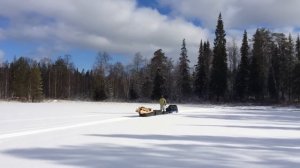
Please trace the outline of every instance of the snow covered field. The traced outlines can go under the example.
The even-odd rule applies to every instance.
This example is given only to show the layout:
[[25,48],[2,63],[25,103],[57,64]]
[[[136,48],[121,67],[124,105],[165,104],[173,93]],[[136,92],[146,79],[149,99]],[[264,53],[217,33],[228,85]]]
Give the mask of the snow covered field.
[[179,113],[145,118],[141,118],[134,112],[137,107],[142,105],[158,109],[158,104],[101,103],[85,102],[48,102],[35,104],[10,102],[0,102],[0,168],[63,168],[72,167],[95,168],[138,168],[142,167],[149,168],[157,167],[166,168],[194,168],[205,167],[214,168],[225,167],[285,168],[293,168],[300,167],[300,109],[289,107],[267,107],[257,106],[253,107],[241,106],[234,107],[201,105],[179,105]]

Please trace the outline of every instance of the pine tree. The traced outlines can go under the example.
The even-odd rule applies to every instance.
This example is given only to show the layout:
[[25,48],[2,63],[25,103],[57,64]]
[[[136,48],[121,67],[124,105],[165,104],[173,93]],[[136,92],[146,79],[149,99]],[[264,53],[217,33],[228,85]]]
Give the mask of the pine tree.
[[166,81],[168,74],[170,70],[168,66],[168,60],[164,53],[163,53],[161,49],[160,49],[156,51],[155,50],[154,55],[149,66],[150,68],[150,72],[152,79],[152,85],[153,87],[151,97],[152,99],[156,99],[160,98],[161,95],[163,95],[168,98],[169,94],[167,91],[167,85]]
[[199,50],[198,60],[197,64],[195,68],[195,77],[194,86],[196,94],[200,99],[203,95],[202,96],[203,89],[204,77],[203,79],[204,71],[204,54],[203,43],[201,39]]
[[29,96],[29,75],[30,71],[29,60],[23,57],[18,58],[20,59],[14,61],[11,65],[11,69],[12,73],[11,72],[12,78],[12,96],[16,98],[17,99],[24,101],[28,100]]
[[243,100],[247,94],[249,78],[249,62],[248,58],[249,56],[249,48],[247,34],[246,29],[244,32],[241,49],[240,48],[241,56],[241,61],[238,67],[238,70],[235,81],[235,94],[239,99]]
[[129,88],[129,99],[131,100],[135,100],[139,97],[138,96],[135,85],[133,80],[131,80]]
[[153,86],[152,79],[148,76],[146,76],[143,80],[142,86],[142,90],[141,95],[144,97],[142,98],[150,99],[152,94]]
[[101,101],[106,99],[107,97],[105,90],[105,83],[104,72],[102,71],[98,71],[94,73],[93,78],[94,79],[93,82],[93,99],[97,101]]
[[297,60],[293,70],[293,77],[292,75],[293,79],[292,81],[293,89],[292,87],[293,91],[294,97],[298,99],[299,102],[300,100],[300,39],[299,34],[296,41],[296,45],[295,47]]
[[30,72],[30,93],[32,102],[38,102],[42,100],[43,96],[42,96],[43,94],[41,73],[39,68],[37,64],[35,63],[31,69]]
[[210,42],[208,40],[205,44],[204,42],[204,76],[203,74],[204,78],[204,83],[203,94],[206,99],[208,98],[209,94],[209,88],[210,74],[211,58],[211,54],[212,54],[210,46]]
[[268,89],[270,98],[274,100],[278,101],[279,95],[279,81],[280,75],[279,75],[280,70],[279,65],[279,51],[278,47],[274,44],[272,46],[272,51],[271,62],[269,70],[268,79]]
[[53,66],[54,74],[54,98],[56,98],[65,99],[69,97],[69,78],[68,65],[66,61],[62,57],[58,58]]
[[179,85],[180,95],[180,99],[183,98],[185,99],[189,97],[191,93],[191,79],[189,71],[189,67],[188,63],[190,62],[187,55],[187,51],[186,47],[185,38],[182,43],[182,46],[179,61],[179,79],[177,79],[178,87]]
[[299,102],[300,100],[300,62],[298,62],[295,66],[294,70],[293,71],[293,92],[295,99],[296,97]]
[[288,38],[287,45],[287,73],[286,71],[287,75],[287,89],[289,102],[291,100],[292,92],[292,82],[293,78],[292,75],[295,61],[294,60],[294,42],[293,42],[291,34],[290,33]]
[[51,84],[52,78],[51,73],[52,67],[51,60],[46,58],[44,58],[40,63],[40,68],[42,79],[43,87],[43,91],[45,98],[52,98],[51,95]]
[[210,57],[211,53],[209,41],[203,43],[201,39],[199,50],[198,62],[196,66],[195,79],[194,85],[195,87],[195,91],[198,97],[206,99],[207,97],[209,85],[209,75]]
[[262,42],[260,38],[260,32],[257,30],[254,36],[253,53],[252,62],[251,62],[250,81],[250,88],[252,93],[255,97],[257,99],[262,96],[264,86],[263,82],[263,78],[262,71],[263,71],[261,67],[263,66],[262,63],[262,58],[261,58],[263,53],[262,52]]
[[226,41],[225,37],[226,35],[224,30],[222,18],[221,14],[220,13],[218,20],[218,22],[215,33],[216,37],[214,41],[213,58],[212,68],[210,86],[210,90],[211,94],[219,100],[220,97],[224,97],[227,87],[227,62],[226,45]]
[[276,46],[277,52],[277,56],[273,54],[272,57],[277,57],[276,62],[274,61],[271,63],[276,64],[272,66],[276,69],[278,69],[278,73],[274,75],[278,88],[281,100],[286,100],[287,95],[290,100],[291,96],[291,77],[293,65],[293,42],[291,36],[291,34],[287,39],[284,33],[273,33],[273,36],[274,42]]
[[271,56],[271,40],[270,33],[268,30],[262,29],[257,29],[257,30],[253,37],[253,42],[252,59],[250,65],[250,94],[255,97],[256,100],[263,100],[265,96],[265,94],[267,90],[268,72],[270,64],[268,60]]
[[151,97],[153,100],[157,100],[158,99],[163,95],[164,95],[165,90],[164,85],[165,82],[160,69],[157,69],[153,83],[153,89]]
[[299,62],[300,60],[300,39],[299,34],[296,41],[296,48],[295,46],[296,50],[296,56]]

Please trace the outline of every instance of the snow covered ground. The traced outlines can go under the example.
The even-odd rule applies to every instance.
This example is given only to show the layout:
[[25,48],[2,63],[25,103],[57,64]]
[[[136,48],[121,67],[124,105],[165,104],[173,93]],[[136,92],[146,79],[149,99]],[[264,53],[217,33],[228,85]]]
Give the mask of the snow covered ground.
[[151,168],[155,167],[166,168],[193,168],[206,167],[213,168],[226,167],[285,168],[293,168],[300,167],[300,109],[289,107],[239,106],[235,107],[223,106],[195,105],[179,105],[179,113],[143,118],[137,117],[137,113],[134,112],[137,107],[142,105],[158,109],[158,104],[110,103],[80,102],[48,102],[35,104],[10,102],[0,102],[0,168],[63,168],[72,167],[95,168],[118,168],[122,167],[135,168]]

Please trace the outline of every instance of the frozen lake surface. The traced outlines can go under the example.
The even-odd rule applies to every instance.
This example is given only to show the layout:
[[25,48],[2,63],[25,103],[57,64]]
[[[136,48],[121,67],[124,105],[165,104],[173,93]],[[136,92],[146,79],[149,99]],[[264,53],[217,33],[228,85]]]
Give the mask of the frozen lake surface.
[[0,102],[0,168],[30,168],[34,167],[45,168],[66,168],[71,167],[94,168],[118,168],[122,167],[135,168],[143,167],[148,168],[158,167],[163,168],[181,168],[185,167],[192,168],[206,167],[213,168],[239,168],[244,167],[267,168],[283,168],[300,167],[300,109],[292,107],[250,106],[237,106],[187,105],[178,105],[179,113],[142,118],[135,113],[135,109],[139,106],[144,106],[159,109],[159,104],[114,103],[77,102],[58,101],[33,104],[32,103]]

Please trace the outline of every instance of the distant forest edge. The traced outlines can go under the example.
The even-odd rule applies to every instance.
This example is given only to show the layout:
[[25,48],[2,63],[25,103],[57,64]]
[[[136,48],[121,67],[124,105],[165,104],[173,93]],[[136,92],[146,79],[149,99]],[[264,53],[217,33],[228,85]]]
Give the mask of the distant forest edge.
[[275,33],[263,28],[258,28],[252,38],[248,40],[247,31],[244,32],[240,50],[236,44],[226,48],[226,35],[221,14],[220,13],[217,23],[213,48],[209,41],[201,41],[198,54],[198,62],[190,66],[185,40],[183,40],[179,60],[174,64],[173,60],[165,55],[162,49],[157,49],[150,60],[145,59],[141,54],[136,54],[131,64],[125,67],[122,63],[109,64],[110,56],[104,52],[98,54],[93,70],[79,71],[73,64],[69,56],[61,57],[54,61],[47,59],[37,62],[29,58],[21,57],[13,61],[0,64],[0,99],[38,102],[47,99],[89,100],[100,101],[108,100],[129,101],[150,101],[159,99],[162,94],[169,100],[175,102],[267,102],[281,103],[286,102],[299,102],[300,94],[300,44],[299,35],[294,43],[292,35],[287,36],[283,33]]

